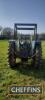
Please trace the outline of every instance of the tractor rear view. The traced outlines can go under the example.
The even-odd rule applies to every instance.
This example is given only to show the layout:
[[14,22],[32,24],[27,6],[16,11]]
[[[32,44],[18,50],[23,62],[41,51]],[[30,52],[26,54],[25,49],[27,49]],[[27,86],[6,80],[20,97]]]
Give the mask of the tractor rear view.
[[[20,61],[24,63],[25,61],[25,63],[28,62],[28,59],[32,60],[31,61],[31,65],[35,68],[40,68],[42,60],[42,53],[41,42],[38,37],[37,32],[37,24],[31,23],[32,24],[24,23],[16,23],[14,26],[14,39],[10,40],[9,41],[8,55],[8,58],[9,64],[12,68],[16,67],[16,59],[18,58],[22,60]],[[34,34],[33,36],[31,33],[31,36],[29,32],[28,35],[23,33],[23,36],[21,33],[19,37],[19,35],[17,31],[18,30],[27,30],[25,31],[30,30],[28,31],[33,30]]]

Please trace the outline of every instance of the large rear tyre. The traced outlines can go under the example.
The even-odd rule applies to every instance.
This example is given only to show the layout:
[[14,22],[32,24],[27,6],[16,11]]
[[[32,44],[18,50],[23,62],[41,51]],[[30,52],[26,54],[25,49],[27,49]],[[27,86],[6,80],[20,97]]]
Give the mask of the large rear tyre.
[[15,49],[15,41],[14,43],[13,41],[9,43],[8,54],[8,61],[11,68],[14,68],[16,66],[16,62]]
[[34,51],[34,55],[32,63],[33,67],[38,69],[39,68],[41,67],[42,63],[42,51],[41,44],[40,44],[36,46]]

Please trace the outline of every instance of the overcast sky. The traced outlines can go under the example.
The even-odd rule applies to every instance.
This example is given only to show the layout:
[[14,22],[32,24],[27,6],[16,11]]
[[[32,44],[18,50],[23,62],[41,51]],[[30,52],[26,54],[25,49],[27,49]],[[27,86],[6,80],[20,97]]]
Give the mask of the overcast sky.
[[38,25],[38,32],[45,32],[45,0],[0,0],[0,25],[2,25],[4,27],[8,26],[9,28],[9,26],[12,27],[14,26],[14,23],[19,22],[32,23],[30,22],[34,23],[37,23]]

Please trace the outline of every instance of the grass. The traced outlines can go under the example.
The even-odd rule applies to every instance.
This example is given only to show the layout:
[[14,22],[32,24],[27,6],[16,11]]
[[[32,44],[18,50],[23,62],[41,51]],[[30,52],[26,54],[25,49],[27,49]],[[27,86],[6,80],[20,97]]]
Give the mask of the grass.
[[[6,41],[2,40],[2,42],[0,39],[0,100],[7,100],[5,99],[10,100],[45,100],[45,41],[42,42],[42,62],[43,62],[42,66],[40,70],[36,70],[27,65],[18,65],[19,68],[14,69],[14,70],[9,67],[11,66],[8,66],[8,61],[7,57],[8,49],[8,41],[4,40]],[[43,85],[43,89],[44,93],[41,95],[27,95],[23,96],[25,95],[20,96],[22,95],[18,96],[13,96],[15,97],[11,96],[13,97],[9,96],[11,97],[6,97],[6,96],[8,92],[8,86],[13,84],[18,85],[29,85],[42,84]]]

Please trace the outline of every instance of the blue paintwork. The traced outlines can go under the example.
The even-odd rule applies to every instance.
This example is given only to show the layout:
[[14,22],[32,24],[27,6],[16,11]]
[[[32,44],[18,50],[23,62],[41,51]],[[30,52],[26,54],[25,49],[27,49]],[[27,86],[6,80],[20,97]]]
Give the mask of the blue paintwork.
[[38,45],[39,43],[39,41],[35,41],[33,40],[30,45],[30,43],[26,43],[25,45],[25,42],[22,42],[22,44],[19,44],[19,40],[11,40],[8,42],[13,42],[15,44],[16,52],[17,53],[18,53],[20,57],[27,58],[31,56],[32,56],[35,45]]

